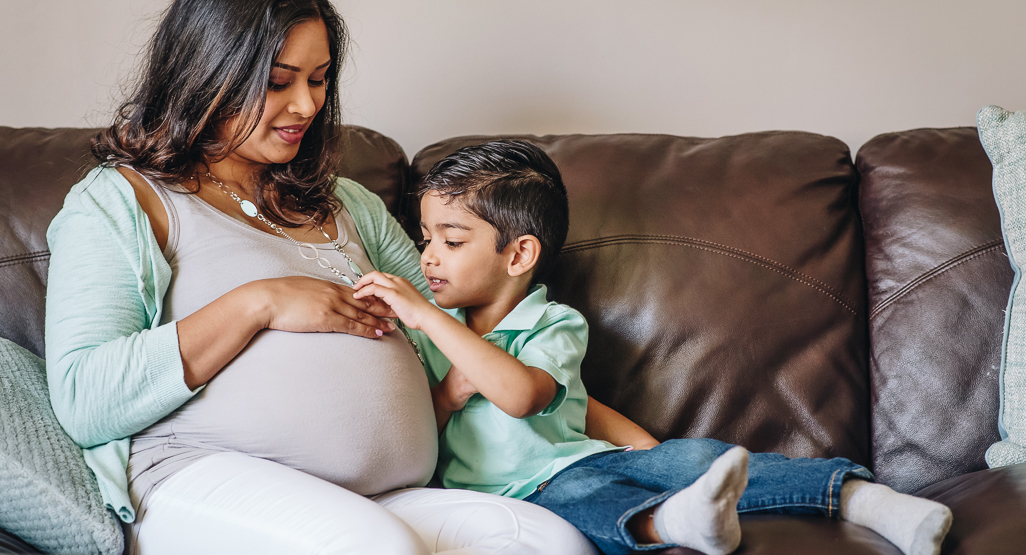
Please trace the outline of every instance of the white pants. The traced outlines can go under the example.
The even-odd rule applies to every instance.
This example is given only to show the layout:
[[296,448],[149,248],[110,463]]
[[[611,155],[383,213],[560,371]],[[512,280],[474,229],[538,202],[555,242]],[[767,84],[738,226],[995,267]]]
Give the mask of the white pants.
[[518,500],[470,491],[417,488],[394,491],[369,499],[289,467],[238,453],[222,453],[203,458],[168,478],[152,491],[133,525],[126,527],[126,553],[142,555],[183,554],[297,554],[444,555],[523,554],[595,555],[598,551],[578,530],[546,509]]

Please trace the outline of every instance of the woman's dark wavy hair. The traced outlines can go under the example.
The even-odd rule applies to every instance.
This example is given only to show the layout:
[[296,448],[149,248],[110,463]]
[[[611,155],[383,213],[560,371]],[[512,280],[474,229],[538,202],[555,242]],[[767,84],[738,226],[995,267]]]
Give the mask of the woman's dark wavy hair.
[[[334,176],[343,148],[339,94],[339,73],[347,51],[348,31],[329,0],[175,0],[165,13],[151,42],[135,93],[118,111],[113,124],[92,140],[92,152],[103,164],[128,165],[154,180],[187,184],[197,165],[223,159],[242,144],[254,130],[263,113],[272,65],[282,49],[289,31],[302,22],[321,19],[326,25],[332,64],[325,78],[326,102],[305,133],[297,155],[288,163],[268,165],[259,175],[255,201],[260,211],[280,226],[295,227],[308,223],[324,224],[340,205],[334,194]],[[231,138],[220,137],[217,131],[236,115],[241,133]],[[285,213],[299,213],[307,216],[301,223],[287,220]]]
[[491,225],[496,231],[496,252],[501,253],[513,240],[525,235],[534,235],[542,245],[531,281],[532,286],[545,280],[553,268],[568,234],[569,212],[567,192],[558,167],[542,149],[526,141],[514,140],[496,140],[487,143],[463,147],[434,164],[419,185],[416,195],[420,198],[427,194],[439,194],[446,203],[457,201],[462,207]]

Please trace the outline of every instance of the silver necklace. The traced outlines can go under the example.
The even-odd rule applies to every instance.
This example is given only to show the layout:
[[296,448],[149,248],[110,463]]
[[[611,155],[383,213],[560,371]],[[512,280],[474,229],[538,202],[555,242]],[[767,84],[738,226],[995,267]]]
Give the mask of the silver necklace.
[[344,283],[351,287],[364,275],[360,268],[344,250],[340,244],[326,233],[320,225],[316,227],[333,247],[347,262],[350,270],[356,277],[355,281],[336,268],[327,260],[319,255],[318,249],[312,243],[300,242],[288,235],[283,228],[270,221],[261,213],[257,209],[253,202],[241,198],[210,172],[206,172],[205,176],[223,192],[239,203],[243,211],[247,216],[255,218],[268,226],[277,234],[288,240],[297,246],[301,255],[304,259],[316,261],[319,266],[330,271]]
[[[229,188],[219,179],[210,172],[206,172],[205,176],[218,187],[220,191],[228,195],[239,204],[245,214],[266,224],[277,234],[288,240],[297,246],[300,254],[304,259],[316,261],[319,266],[330,271],[348,286],[353,287],[356,282],[333,266],[329,261],[319,255],[318,249],[311,243],[300,242],[288,235],[281,227],[270,221],[262,214],[258,210],[253,202],[242,198]],[[321,225],[317,228],[333,247],[347,262],[350,269],[355,275],[358,281],[364,275],[360,268],[344,250],[341,245],[324,231]],[[422,366],[424,361],[417,343],[413,340],[404,324],[397,318],[391,320],[402,333],[413,349]],[[192,178],[199,182],[198,178],[194,176]]]

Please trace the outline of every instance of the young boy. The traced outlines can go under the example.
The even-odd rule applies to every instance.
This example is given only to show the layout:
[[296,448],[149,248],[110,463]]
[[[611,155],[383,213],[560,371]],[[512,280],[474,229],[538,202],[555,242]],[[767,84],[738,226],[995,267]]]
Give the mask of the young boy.
[[424,299],[410,283],[391,274],[369,273],[356,284],[356,297],[376,296],[387,302],[407,326],[426,335],[419,341],[426,360],[441,439],[438,472],[444,485],[516,497],[544,506],[574,524],[609,555],[676,544],[711,554],[726,554],[737,548],[741,539],[737,512],[816,514],[842,518],[874,529],[909,555],[936,554],[951,522],[951,511],[938,503],[898,493],[874,483],[868,470],[845,459],[790,459],[778,454],[754,453],[710,439],[673,439],[648,450],[628,450],[584,435],[587,394],[579,376],[587,342],[587,325],[580,313],[567,306],[547,301],[543,280],[562,247],[568,228],[567,196],[557,167],[539,148],[521,141],[497,141],[458,150],[432,167],[419,190],[425,244],[421,264],[437,306]]

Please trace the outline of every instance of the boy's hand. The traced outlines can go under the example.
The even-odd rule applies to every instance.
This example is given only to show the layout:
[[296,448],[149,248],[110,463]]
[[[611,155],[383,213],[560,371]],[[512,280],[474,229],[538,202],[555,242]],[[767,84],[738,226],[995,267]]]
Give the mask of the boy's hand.
[[470,397],[479,392],[466,378],[465,376],[456,366],[452,366],[449,371],[437,387],[443,387],[449,402],[449,406],[453,411],[462,410],[465,406]]
[[477,393],[477,390],[456,367],[452,366],[441,382],[431,389],[432,400],[436,418],[436,422],[439,433],[443,431],[453,413],[463,409],[470,397]]
[[407,280],[401,277],[376,271],[364,275],[354,286],[355,291],[354,298],[376,297],[389,305],[394,313],[407,326],[414,329],[421,329],[424,316],[434,310],[438,310]]

